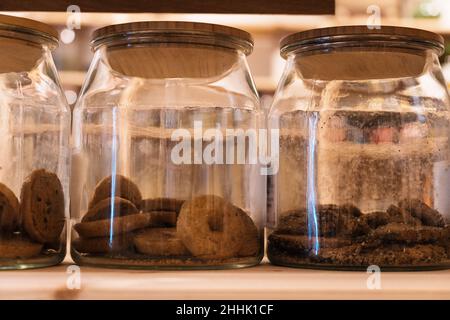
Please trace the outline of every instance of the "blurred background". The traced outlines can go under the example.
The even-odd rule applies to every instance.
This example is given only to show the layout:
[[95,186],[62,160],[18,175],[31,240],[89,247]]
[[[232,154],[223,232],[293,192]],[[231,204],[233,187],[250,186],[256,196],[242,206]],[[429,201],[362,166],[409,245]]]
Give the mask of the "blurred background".
[[76,9],[65,12],[2,12],[2,13],[30,18],[47,23],[55,27],[60,33],[60,47],[53,53],[69,103],[74,105],[92,57],[90,46],[91,35],[93,30],[106,25],[136,21],[149,20],[169,20],[192,21],[215,23],[238,27],[252,33],[255,41],[254,53],[249,58],[250,66],[262,99],[263,106],[267,107],[270,102],[283,69],[284,61],[279,55],[279,40],[287,34],[313,28],[342,25],[363,24],[372,23],[386,25],[406,26],[424,29],[438,33],[444,36],[446,40],[446,53],[441,59],[446,79],[450,88],[450,0],[336,0],[336,15],[256,15],[194,14],[149,14],[83,13],[83,8],[79,8],[82,14],[77,14]]

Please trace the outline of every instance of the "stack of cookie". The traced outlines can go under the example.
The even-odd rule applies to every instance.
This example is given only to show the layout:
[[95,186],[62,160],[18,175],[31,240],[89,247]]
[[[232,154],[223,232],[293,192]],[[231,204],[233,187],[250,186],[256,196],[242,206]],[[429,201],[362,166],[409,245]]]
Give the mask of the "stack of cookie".
[[83,255],[130,259],[157,260],[163,264],[164,258],[172,264],[174,259],[185,260],[189,259],[224,259],[258,255],[260,251],[260,238],[257,228],[249,216],[241,209],[216,196],[201,196],[188,201],[166,198],[143,199],[138,187],[129,179],[121,175],[116,175],[105,178],[97,184],[87,211],[80,222],[73,227],[79,236],[73,243],[74,250]]
[[303,209],[290,211],[281,215],[278,226],[269,237],[268,250],[269,259],[275,264],[301,265],[316,264],[332,266],[355,267],[366,267],[370,265],[377,265],[387,267],[405,267],[438,266],[449,260],[450,254],[450,229],[440,213],[419,200],[405,200],[396,205],[391,205],[386,212],[381,211],[364,214],[357,208],[351,205],[338,206],[334,205],[319,205],[315,208],[310,210]]
[[61,237],[65,224],[65,216],[64,195],[62,185],[56,174],[50,172],[43,169],[39,169],[32,172],[30,176],[25,181],[21,189],[20,203],[12,191],[5,185],[0,183],[0,259],[23,259],[35,257],[42,253],[50,254],[49,248],[60,250],[61,244]]

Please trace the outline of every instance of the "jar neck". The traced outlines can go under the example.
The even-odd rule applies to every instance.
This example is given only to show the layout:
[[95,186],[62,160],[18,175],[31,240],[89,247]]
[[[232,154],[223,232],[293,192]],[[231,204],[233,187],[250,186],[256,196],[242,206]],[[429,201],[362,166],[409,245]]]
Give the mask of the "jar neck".
[[56,47],[56,43],[39,36],[4,30],[0,30],[0,73],[23,72],[28,72],[35,68],[43,59],[45,59],[52,49]]
[[418,77],[426,72],[436,63],[438,63],[438,52],[432,48],[426,48],[422,46],[417,46],[413,44],[410,46],[393,46],[392,43],[386,44],[376,43],[352,43],[352,45],[346,45],[323,48],[316,48],[309,50],[302,48],[293,51],[288,54],[288,59],[295,67],[298,72],[306,79],[313,79],[329,81],[334,80],[361,80]]
[[156,43],[142,43],[131,45],[116,45],[112,46],[102,45],[97,50],[97,54],[109,65],[111,69],[123,75],[131,77],[137,77],[149,79],[190,78],[208,78],[219,77],[228,72],[245,59],[245,54],[239,50],[206,45],[171,43]]

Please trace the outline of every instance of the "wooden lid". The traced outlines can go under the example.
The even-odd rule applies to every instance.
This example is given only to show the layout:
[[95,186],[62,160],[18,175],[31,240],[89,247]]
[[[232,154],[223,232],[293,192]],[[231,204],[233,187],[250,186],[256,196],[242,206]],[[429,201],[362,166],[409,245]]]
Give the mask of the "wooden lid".
[[0,15],[0,30],[5,30],[27,34],[41,37],[53,42],[58,42],[58,33],[55,29],[48,25],[37,21],[25,18],[5,15]]
[[253,39],[249,33],[239,29],[226,26],[213,24],[192,22],[166,21],[145,21],[143,22],[137,22],[107,26],[94,31],[93,36],[92,44],[95,49],[102,44],[111,43],[113,46],[116,41],[120,44],[137,41],[143,43],[181,43],[202,44],[242,50],[246,55],[250,54],[253,48]]
[[364,25],[358,25],[356,26],[344,26],[314,29],[292,34],[284,38],[280,44],[281,50],[281,54],[284,58],[291,51],[299,49],[302,51],[324,48],[335,45],[341,45],[345,42],[352,41],[382,41],[386,43],[390,41],[395,42],[401,41],[405,42],[405,46],[418,45],[434,48],[441,55],[444,50],[444,41],[443,37],[435,33],[420,29],[392,26],[383,26],[379,29],[370,29]]

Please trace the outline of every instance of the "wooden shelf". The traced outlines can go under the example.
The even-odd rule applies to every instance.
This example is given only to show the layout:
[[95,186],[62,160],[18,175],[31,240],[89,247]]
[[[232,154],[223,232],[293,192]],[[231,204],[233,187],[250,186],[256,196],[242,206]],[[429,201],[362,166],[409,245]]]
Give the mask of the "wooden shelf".
[[0,272],[0,299],[267,299],[271,300],[276,299],[450,299],[450,271],[414,272],[381,272],[381,290],[371,290],[366,287],[369,274],[363,272],[349,272],[310,270],[276,267],[265,263],[257,267],[237,270],[201,271],[135,271],[104,269],[81,267],[81,289],[68,290],[67,285],[69,275],[67,269],[70,264],[68,262],[62,265],[43,269]]
[[[263,14],[333,14],[335,7],[335,0],[279,0],[275,1],[269,0],[230,0],[226,1],[218,0],[135,0],[131,1],[115,0],[101,1],[83,0],[76,1],[82,12],[144,12],[167,13],[240,13]],[[70,0],[56,0],[52,1],[44,0],[25,0],[21,1],[13,0],[2,0],[0,3],[0,11],[54,11],[65,12],[70,5],[75,4]]]

